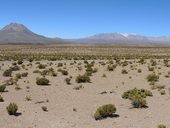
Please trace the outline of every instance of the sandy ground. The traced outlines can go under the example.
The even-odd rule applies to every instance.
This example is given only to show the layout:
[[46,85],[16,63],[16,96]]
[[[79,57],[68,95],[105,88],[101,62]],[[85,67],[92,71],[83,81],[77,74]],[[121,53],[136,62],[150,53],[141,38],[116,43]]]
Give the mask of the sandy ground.
[[[19,78],[18,85],[23,89],[19,90],[15,90],[15,85],[11,85],[6,88],[7,92],[3,92],[2,95],[4,99],[4,102],[0,102],[0,128],[156,128],[158,124],[164,124],[168,127],[170,127],[170,106],[170,96],[168,90],[170,86],[170,78],[165,78],[164,76],[170,69],[170,68],[164,66],[162,60],[158,63],[158,67],[161,67],[161,69],[156,69],[155,72],[161,72],[160,78],[157,84],[166,85],[166,95],[162,95],[156,90],[151,90],[149,83],[146,79],[147,75],[153,73],[148,70],[148,65],[149,61],[143,65],[133,62],[135,60],[129,60],[133,63],[125,67],[119,66],[112,72],[107,71],[107,64],[104,66],[100,65],[98,60],[95,61],[95,66],[99,71],[91,76],[91,83],[81,83],[79,84],[75,82],[75,79],[78,74],[84,74],[84,65],[83,61],[76,61],[78,62],[82,62],[83,71],[76,70],[77,64],[70,65],[71,60],[69,61],[52,61],[53,65],[46,68],[46,69],[53,67],[57,73],[58,66],[57,68],[57,63],[62,62],[66,63],[65,67],[69,73],[69,75],[64,77],[59,71],[57,77],[46,76],[50,81],[50,86],[40,86],[36,85],[36,78],[41,76],[32,72],[37,69],[37,65],[32,61],[33,66],[25,67],[29,70],[22,69],[19,71],[13,72],[13,77],[17,73],[28,72],[28,77],[20,79]],[[128,100],[122,99],[121,96],[124,92],[130,89],[133,89],[134,87],[148,89],[152,91],[153,97],[147,98],[148,108],[139,109],[131,108],[131,102]],[[105,104],[115,104],[117,109],[116,113],[120,116],[116,118],[108,118],[98,121],[93,118],[93,114],[98,107]],[[6,106],[11,102],[15,102],[18,106],[18,112],[22,114],[16,116],[9,116],[6,110]],[[0,73],[1,77],[0,81],[1,83],[10,78],[3,77],[2,73],[9,67],[11,66],[12,62],[10,61],[0,61],[1,69]],[[64,80],[67,76],[71,76],[73,77],[71,81],[71,85],[67,85]],[[137,70],[131,70],[130,65],[136,65],[136,69],[142,69],[142,73],[138,73]],[[79,90],[72,89],[78,85],[82,85],[85,87]],[[42,111],[41,106],[47,106],[48,112]],[[121,71],[123,69],[128,69],[128,74],[122,74]],[[31,96],[32,101],[26,101],[25,98],[27,96]],[[46,64],[51,63],[48,61],[41,61],[42,64]],[[107,94],[98,94],[104,91],[107,91]],[[35,104],[40,101],[45,101],[42,103]],[[106,74],[106,78],[102,77],[103,74]],[[78,111],[72,111],[74,107]],[[24,62],[25,66],[29,62]],[[29,85],[30,89],[25,88]],[[45,102],[48,98],[49,102]],[[113,91],[113,94],[108,92]],[[131,76],[131,79],[128,77]]]

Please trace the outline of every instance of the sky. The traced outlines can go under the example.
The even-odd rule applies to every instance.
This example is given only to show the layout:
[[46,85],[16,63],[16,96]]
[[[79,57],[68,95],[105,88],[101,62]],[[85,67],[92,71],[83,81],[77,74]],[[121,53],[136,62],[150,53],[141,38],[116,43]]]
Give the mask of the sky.
[[24,24],[26,26],[31,30],[36,33],[50,37],[73,38],[80,38],[89,36],[100,33],[112,33],[116,32],[120,33],[129,34],[127,33],[138,34],[148,36],[170,36],[170,0],[0,0],[0,28],[2,28],[6,25],[12,22]]

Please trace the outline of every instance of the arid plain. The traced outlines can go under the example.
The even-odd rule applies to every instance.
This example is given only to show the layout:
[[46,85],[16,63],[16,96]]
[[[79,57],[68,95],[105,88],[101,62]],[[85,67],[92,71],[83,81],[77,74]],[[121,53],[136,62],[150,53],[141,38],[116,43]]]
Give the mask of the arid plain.
[[[109,45],[84,45],[66,44],[64,45],[0,45],[0,66],[1,84],[0,88],[1,94],[0,101],[0,127],[3,128],[158,128],[165,128],[162,126],[170,127],[170,73],[170,48],[154,47],[121,47]],[[14,105],[10,108],[9,106],[10,102]]]

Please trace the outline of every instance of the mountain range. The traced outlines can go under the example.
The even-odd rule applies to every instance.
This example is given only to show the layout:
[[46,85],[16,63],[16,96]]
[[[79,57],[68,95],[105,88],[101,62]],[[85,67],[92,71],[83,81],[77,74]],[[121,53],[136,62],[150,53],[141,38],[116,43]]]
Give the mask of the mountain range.
[[57,37],[55,38],[50,38],[40,35],[37,34],[28,29],[27,27],[22,24],[12,23],[11,23],[0,30],[0,44],[13,43],[31,43],[35,44],[40,43],[44,44],[49,43],[79,43],[98,44],[112,44],[116,43],[125,44],[140,44],[138,43],[147,44],[154,44],[152,43],[159,44],[170,44],[170,37],[150,37],[141,35],[133,34],[127,34],[113,33],[109,33],[97,34],[89,37],[78,39],[62,39]]

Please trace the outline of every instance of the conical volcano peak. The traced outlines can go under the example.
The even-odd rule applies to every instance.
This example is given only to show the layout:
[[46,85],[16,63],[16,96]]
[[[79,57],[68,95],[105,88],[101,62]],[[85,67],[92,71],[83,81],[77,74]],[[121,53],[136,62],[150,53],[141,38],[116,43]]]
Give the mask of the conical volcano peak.
[[19,32],[22,31],[20,32],[25,31],[31,31],[22,24],[14,23],[10,23],[10,24],[6,26],[1,30],[4,31],[15,31]]

